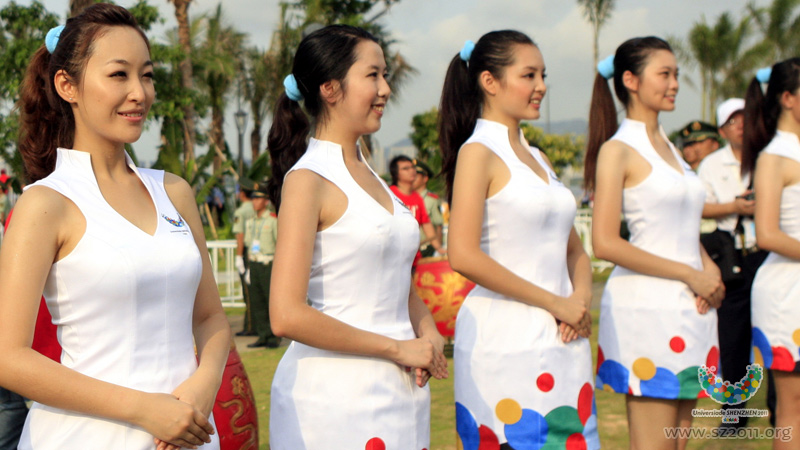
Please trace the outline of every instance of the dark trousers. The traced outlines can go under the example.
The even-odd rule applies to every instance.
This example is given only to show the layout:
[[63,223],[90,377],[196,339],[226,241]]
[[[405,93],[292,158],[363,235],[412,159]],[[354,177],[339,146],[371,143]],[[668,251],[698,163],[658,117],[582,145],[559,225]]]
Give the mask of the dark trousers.
[[19,395],[4,388],[0,387],[0,450],[16,450],[28,411],[24,398]]
[[277,338],[271,331],[269,316],[269,297],[272,263],[267,264],[250,261],[250,300],[252,319],[252,323],[258,335],[257,342],[266,343]]
[[[722,378],[733,383],[741,380],[747,372],[746,368],[750,361],[752,328],[751,321],[751,301],[750,290],[753,278],[731,282],[726,285],[726,296],[717,312],[718,316],[718,332],[720,351],[720,366]],[[738,409],[746,407],[746,402],[735,405],[723,405],[723,409]],[[738,426],[744,426],[747,421],[747,417],[740,417]]]
[[[756,271],[766,256],[766,252],[757,252],[747,256],[743,262],[743,268],[744,276],[739,280],[731,281],[726,284],[726,296],[717,312],[718,316],[718,332],[720,351],[720,364],[721,374],[724,379],[734,383],[741,380],[747,372],[747,364],[749,366],[752,344],[751,301],[751,290]],[[767,391],[759,395],[768,395],[768,404],[770,397],[774,398],[774,390],[773,383],[769,382]],[[735,405],[723,405],[723,409],[740,409],[746,407],[746,402]],[[747,422],[747,417],[740,417],[739,423],[734,426],[745,426]]]

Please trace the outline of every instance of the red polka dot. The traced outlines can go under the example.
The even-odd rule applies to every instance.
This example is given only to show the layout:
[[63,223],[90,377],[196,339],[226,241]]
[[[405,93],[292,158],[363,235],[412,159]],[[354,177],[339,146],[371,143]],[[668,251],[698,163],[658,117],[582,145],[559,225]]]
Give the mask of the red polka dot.
[[549,392],[553,388],[554,384],[554,380],[553,376],[549,373],[545,372],[538,377],[536,381],[538,387],[541,391],[545,392]]
[[633,392],[632,387],[629,386],[628,393],[629,395],[633,395]]
[[677,336],[676,336],[671,339],[669,343],[671,350],[677,353],[679,353],[683,352],[686,346],[685,342],[684,341],[681,337]]
[[482,424],[479,428],[479,437],[480,441],[479,450],[500,450],[500,446],[499,441],[495,433],[488,427]]
[[704,390],[701,389],[698,393],[697,397],[698,399],[703,398],[707,398],[709,397],[708,393]]
[[566,450],[587,450],[587,444],[584,436],[580,433],[574,433],[567,438],[566,445]]
[[596,371],[599,371],[600,366],[602,365],[605,359],[604,354],[601,347],[599,346],[598,345],[597,362],[597,366]]
[[593,390],[591,384],[587,382],[582,387],[579,394],[577,409],[579,419],[584,426],[591,415],[593,399]]
[[785,347],[772,347],[773,359],[771,369],[786,371],[794,371],[795,363],[791,354]]
[[366,445],[365,450],[386,450],[386,446],[382,439],[376,437],[369,440]]
[[719,367],[719,351],[717,347],[713,346],[710,350],[707,356],[706,365],[707,368],[715,367]]

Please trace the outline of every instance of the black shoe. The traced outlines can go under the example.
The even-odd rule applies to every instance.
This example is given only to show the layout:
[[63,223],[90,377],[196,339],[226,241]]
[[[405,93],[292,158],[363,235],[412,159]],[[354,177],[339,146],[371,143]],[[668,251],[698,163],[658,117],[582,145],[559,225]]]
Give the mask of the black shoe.
[[251,331],[243,330],[234,334],[237,336],[255,336],[258,334],[254,331]]
[[257,341],[253,343],[247,345],[248,348],[253,348],[266,347],[269,345],[265,342],[261,342]]
[[281,338],[275,338],[271,339],[268,339],[266,346],[269,348],[277,348],[280,346],[281,342]]

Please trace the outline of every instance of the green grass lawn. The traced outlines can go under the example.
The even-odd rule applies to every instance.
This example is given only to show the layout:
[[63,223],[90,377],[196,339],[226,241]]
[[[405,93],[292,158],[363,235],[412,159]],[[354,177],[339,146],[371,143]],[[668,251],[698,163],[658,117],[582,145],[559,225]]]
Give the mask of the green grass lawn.
[[[267,349],[240,353],[253,387],[258,411],[259,425],[260,449],[268,449],[269,399],[272,378],[279,361],[285,351],[285,347],[278,349]],[[430,450],[456,450],[453,386],[452,370],[448,380],[431,380],[430,384],[432,397],[431,414],[431,443]],[[605,449],[626,449],[628,445],[627,423],[624,396],[595,390],[601,443]],[[725,449],[760,450],[770,449],[772,444],[770,440],[711,439],[690,441],[688,449],[721,450]],[[766,409],[766,387],[764,386],[748,404],[749,408]],[[692,425],[712,429],[720,424],[720,418],[697,418]],[[768,418],[751,418],[748,426],[764,428],[769,427]],[[593,311],[594,323],[592,339],[593,357],[596,361],[597,311]],[[709,399],[701,399],[696,408],[717,409],[719,405]],[[452,358],[448,365],[452,369]]]

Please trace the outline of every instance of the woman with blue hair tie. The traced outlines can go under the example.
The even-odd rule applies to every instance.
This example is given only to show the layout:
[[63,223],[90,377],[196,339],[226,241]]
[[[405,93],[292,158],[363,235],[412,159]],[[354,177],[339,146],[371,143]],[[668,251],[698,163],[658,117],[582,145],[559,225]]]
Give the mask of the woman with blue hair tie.
[[455,373],[456,428],[463,449],[491,448],[512,449],[538,448],[542,445],[594,449],[600,447],[594,403],[589,336],[591,329],[590,305],[592,276],[589,259],[573,226],[576,209],[574,195],[559,181],[545,153],[526,142],[519,122],[538,119],[546,90],[543,54],[528,36],[515,30],[487,32],[477,43],[468,42],[450,64],[442,93],[439,126],[444,172],[451,200],[449,251],[451,267],[477,284],[465,300],[457,316],[454,357]]
[[296,51],[291,74],[285,78],[285,95],[280,96],[267,142],[273,160],[269,194],[278,211],[278,237],[272,275],[270,316],[273,333],[294,340],[280,361],[271,387],[270,448],[274,450],[331,449],[387,449],[422,450],[429,447],[430,409],[429,377],[442,378],[448,376],[443,349],[444,343],[427,308],[411,285],[411,265],[419,245],[419,229],[416,219],[368,165],[358,144],[360,136],[378,131],[390,91],[384,54],[375,37],[361,28],[334,24],[306,35]]
[[[17,203],[0,256],[0,383],[34,400],[18,448],[40,450],[74,448],[94,450],[195,448],[220,449],[211,415],[230,345],[230,330],[214,280],[198,210],[191,187],[182,178],[159,170],[136,168],[124,145],[138,141],[156,94],[148,40],[127,9],[99,2],[48,33],[46,43],[37,50],[30,62],[20,91],[20,150],[29,184]],[[30,348],[41,295],[45,298],[62,350],[60,365]]]
[[[613,56],[599,64],[590,111],[588,147],[585,162],[585,187],[595,192],[592,239],[595,256],[617,264],[606,284],[601,302],[598,344],[597,388],[626,395],[631,449],[666,449],[685,448],[686,439],[676,440],[665,435],[666,427],[689,427],[692,419],[691,412],[702,389],[698,379],[698,370],[703,365],[718,367],[717,322],[715,308],[721,304],[724,292],[719,270],[699,244],[699,229],[705,194],[702,183],[670,142],[659,123],[659,113],[674,110],[679,84],[676,58],[667,42],[657,37],[632,38],[620,45]],[[612,78],[616,95],[625,108],[626,118],[618,126],[616,108],[608,83]],[[621,214],[627,221],[631,235],[629,241],[620,237]]]
[[[793,58],[777,63],[773,67],[760,70],[750,84],[746,95],[742,170],[745,174],[754,172],[754,191],[758,198],[755,211],[756,236],[758,247],[771,252],[757,271],[752,288],[753,362],[773,371],[777,397],[776,428],[800,430],[800,357],[797,350],[800,345],[800,247],[800,58]],[[775,439],[774,448],[798,448],[797,441],[785,442]],[[769,83],[765,94],[762,90],[761,83]]]

